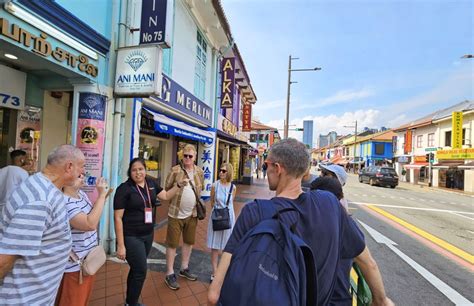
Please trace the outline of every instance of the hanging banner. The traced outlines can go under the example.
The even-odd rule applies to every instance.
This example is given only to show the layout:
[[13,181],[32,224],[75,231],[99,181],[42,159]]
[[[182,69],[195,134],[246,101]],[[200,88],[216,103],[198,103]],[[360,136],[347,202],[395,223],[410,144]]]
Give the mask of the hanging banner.
[[38,171],[38,166],[40,147],[41,125],[41,109],[37,108],[32,108],[24,111],[19,111],[17,119],[17,131],[15,149],[20,149],[27,152],[27,157],[32,162],[31,171],[34,172]]
[[407,132],[405,134],[404,152],[404,154],[410,154],[412,151],[412,130],[407,130]]
[[462,147],[463,133],[463,112],[453,112],[452,115],[452,148],[455,149],[461,149]]
[[222,71],[221,69],[222,77],[221,103],[221,108],[233,108],[234,95],[235,89],[235,58],[224,58],[222,62]]
[[250,104],[244,104],[243,107],[243,112],[242,127],[242,131],[246,132],[251,131],[252,127],[251,128],[252,109],[252,105]]
[[96,201],[98,194],[95,186],[98,178],[102,176],[103,157],[105,134],[106,96],[93,93],[80,93],[79,98],[79,111],[78,126],[76,138],[76,146],[85,154],[85,180],[86,186],[81,189],[87,194],[92,203]]

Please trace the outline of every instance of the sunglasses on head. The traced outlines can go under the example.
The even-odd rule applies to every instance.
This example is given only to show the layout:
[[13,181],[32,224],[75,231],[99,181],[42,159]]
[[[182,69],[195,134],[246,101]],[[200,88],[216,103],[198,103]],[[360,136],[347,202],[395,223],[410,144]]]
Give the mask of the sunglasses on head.
[[184,158],[187,158],[192,159],[193,157],[193,155],[184,154],[184,156],[183,154]]
[[223,173],[227,173],[227,170],[225,169],[220,169],[220,172]]

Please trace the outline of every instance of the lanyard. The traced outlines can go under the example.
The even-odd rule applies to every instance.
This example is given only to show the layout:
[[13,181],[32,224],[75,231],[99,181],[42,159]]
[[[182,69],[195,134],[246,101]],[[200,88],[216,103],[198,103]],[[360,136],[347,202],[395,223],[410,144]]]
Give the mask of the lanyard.
[[[143,200],[145,208],[147,208],[147,202],[144,197],[144,196],[140,190],[139,186],[138,185],[137,183],[136,186],[136,187],[139,193]],[[151,202],[151,197],[150,195],[148,186],[146,180],[145,181],[145,188],[147,191],[148,198],[150,206],[150,209],[152,205]]]

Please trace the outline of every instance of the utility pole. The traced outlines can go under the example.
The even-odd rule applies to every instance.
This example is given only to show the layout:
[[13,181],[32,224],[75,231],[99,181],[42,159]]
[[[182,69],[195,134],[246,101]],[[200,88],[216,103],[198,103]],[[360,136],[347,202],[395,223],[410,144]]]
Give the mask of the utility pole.
[[294,83],[298,83],[296,82],[292,82],[291,79],[291,72],[294,71],[317,71],[322,69],[319,67],[312,68],[308,69],[292,69],[291,60],[295,60],[300,58],[293,57],[289,54],[288,71],[287,93],[286,110],[286,118],[284,128],[284,139],[288,139],[289,118],[290,95],[291,89],[291,84]]

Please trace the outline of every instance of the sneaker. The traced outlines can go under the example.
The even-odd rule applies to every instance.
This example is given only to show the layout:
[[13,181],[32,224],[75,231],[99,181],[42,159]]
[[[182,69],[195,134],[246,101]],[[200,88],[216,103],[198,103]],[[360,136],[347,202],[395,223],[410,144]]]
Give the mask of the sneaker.
[[178,271],[180,272],[179,273],[179,276],[183,277],[189,279],[187,280],[196,281],[197,279],[197,275],[193,274],[189,271],[189,268]]
[[172,275],[167,275],[165,278],[165,282],[168,287],[173,290],[178,290],[180,287],[177,281],[176,275],[174,274],[170,274]]

